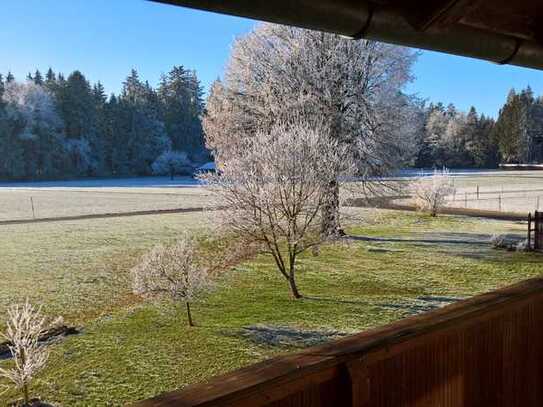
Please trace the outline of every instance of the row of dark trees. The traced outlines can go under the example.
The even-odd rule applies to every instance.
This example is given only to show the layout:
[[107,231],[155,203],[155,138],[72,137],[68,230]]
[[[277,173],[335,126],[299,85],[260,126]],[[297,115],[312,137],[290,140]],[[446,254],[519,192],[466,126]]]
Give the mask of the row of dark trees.
[[[38,70],[24,81],[18,81],[10,74],[0,79],[0,179],[30,179],[93,176],[131,176],[180,172],[208,159],[208,153],[204,146],[201,121],[203,111],[202,88],[195,72],[176,65],[168,74],[163,76],[156,90],[142,80],[134,69],[124,82],[121,94],[107,97],[101,82],[91,85],[81,72],[75,71],[66,78],[49,69],[44,77]],[[467,113],[457,110],[454,105],[432,104],[420,109],[422,121],[412,164],[417,167],[484,168],[496,167],[500,163],[526,163],[543,161],[543,97],[535,97],[530,87],[518,92],[511,90],[497,120],[478,114],[473,106]]]
[[130,176],[166,172],[168,166],[152,164],[172,157],[184,163],[171,163],[170,168],[179,168],[207,160],[207,153],[204,146],[200,117],[203,111],[202,88],[195,72],[176,65],[168,74],[163,76],[156,90],[140,79],[135,69],[124,81],[121,94],[107,97],[101,82],[91,85],[81,72],[75,71],[66,78],[49,69],[44,77],[38,70],[23,81],[18,81],[9,73],[4,79],[0,74],[0,178],[5,179],[25,179],[58,178],[89,176]]
[[500,160],[499,150],[495,140],[494,131],[495,123],[493,119],[484,115],[479,115],[473,106],[467,114],[458,110],[451,103],[446,107],[441,103],[429,105],[423,112],[423,120],[422,133],[419,139],[419,147],[415,162],[415,167],[436,167],[465,168],[491,168],[496,167]]
[[478,114],[473,106],[468,113],[460,112],[451,104],[446,107],[441,103],[431,104],[423,110],[424,123],[417,157],[414,164],[418,167],[457,167],[494,168],[500,163],[543,163],[543,96],[536,97],[529,86],[519,92],[512,89],[499,113],[497,120]]

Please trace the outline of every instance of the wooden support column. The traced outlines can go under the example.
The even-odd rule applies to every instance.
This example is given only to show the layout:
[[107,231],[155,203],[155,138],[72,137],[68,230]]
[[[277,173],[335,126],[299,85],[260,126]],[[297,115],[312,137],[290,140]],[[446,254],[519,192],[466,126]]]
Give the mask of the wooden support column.
[[351,383],[351,395],[352,398],[351,407],[369,407],[370,397],[370,381],[369,374],[366,362],[363,358],[359,358],[346,362],[346,366],[348,371]]
[[[532,249],[531,238],[532,226],[531,211],[528,215],[528,225],[527,242],[528,250],[530,250]],[[534,249],[536,248],[534,247],[533,247]]]

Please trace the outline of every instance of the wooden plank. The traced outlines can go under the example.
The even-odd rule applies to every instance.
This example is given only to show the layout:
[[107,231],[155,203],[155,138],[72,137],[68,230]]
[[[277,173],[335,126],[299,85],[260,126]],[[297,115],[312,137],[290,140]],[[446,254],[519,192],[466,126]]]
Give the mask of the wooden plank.
[[298,354],[277,357],[221,376],[216,377],[207,383],[189,386],[181,392],[172,392],[135,404],[140,407],[171,406],[227,406],[231,405],[252,407],[263,406],[309,387],[331,380],[340,375],[340,368],[333,358]]
[[349,374],[351,386],[351,407],[367,407],[370,400],[370,379],[367,364],[363,358],[356,358],[345,363]]

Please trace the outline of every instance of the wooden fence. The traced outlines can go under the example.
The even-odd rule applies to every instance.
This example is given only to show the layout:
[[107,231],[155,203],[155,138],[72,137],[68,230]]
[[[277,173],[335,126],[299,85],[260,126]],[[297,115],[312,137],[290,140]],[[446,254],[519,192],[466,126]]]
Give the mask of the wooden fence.
[[535,211],[534,216],[531,215],[531,212],[528,216],[528,247],[538,251],[543,250],[543,212]]
[[139,407],[202,406],[229,406],[244,407],[271,406],[306,407],[335,406],[378,407],[421,406],[431,407],[470,406],[512,407],[517,406],[543,406],[543,278],[529,280],[513,286],[471,298],[432,312],[402,320],[387,326],[371,330],[294,354],[274,358],[212,379],[207,383],[190,386],[181,391],[166,394],[135,404]]

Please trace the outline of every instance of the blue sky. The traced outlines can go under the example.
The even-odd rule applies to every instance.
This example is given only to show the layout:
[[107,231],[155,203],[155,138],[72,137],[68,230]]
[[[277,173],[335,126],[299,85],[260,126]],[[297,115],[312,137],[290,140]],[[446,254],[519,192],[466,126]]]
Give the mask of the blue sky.
[[[196,70],[205,87],[222,73],[233,38],[250,30],[254,21],[138,0],[2,0],[3,17],[0,26],[0,72],[5,73],[10,70],[20,79],[37,68],[44,71],[49,67],[66,74],[78,68],[92,81],[101,80],[108,92],[118,92],[122,82],[131,68],[136,68],[142,77],[153,85],[157,85],[160,74],[179,64]],[[415,80],[407,90],[431,101],[451,102],[466,111],[472,104],[481,112],[495,116],[511,87],[520,88],[530,84],[536,94],[543,93],[543,72],[522,68],[495,65],[487,62],[424,51],[414,68]]]

